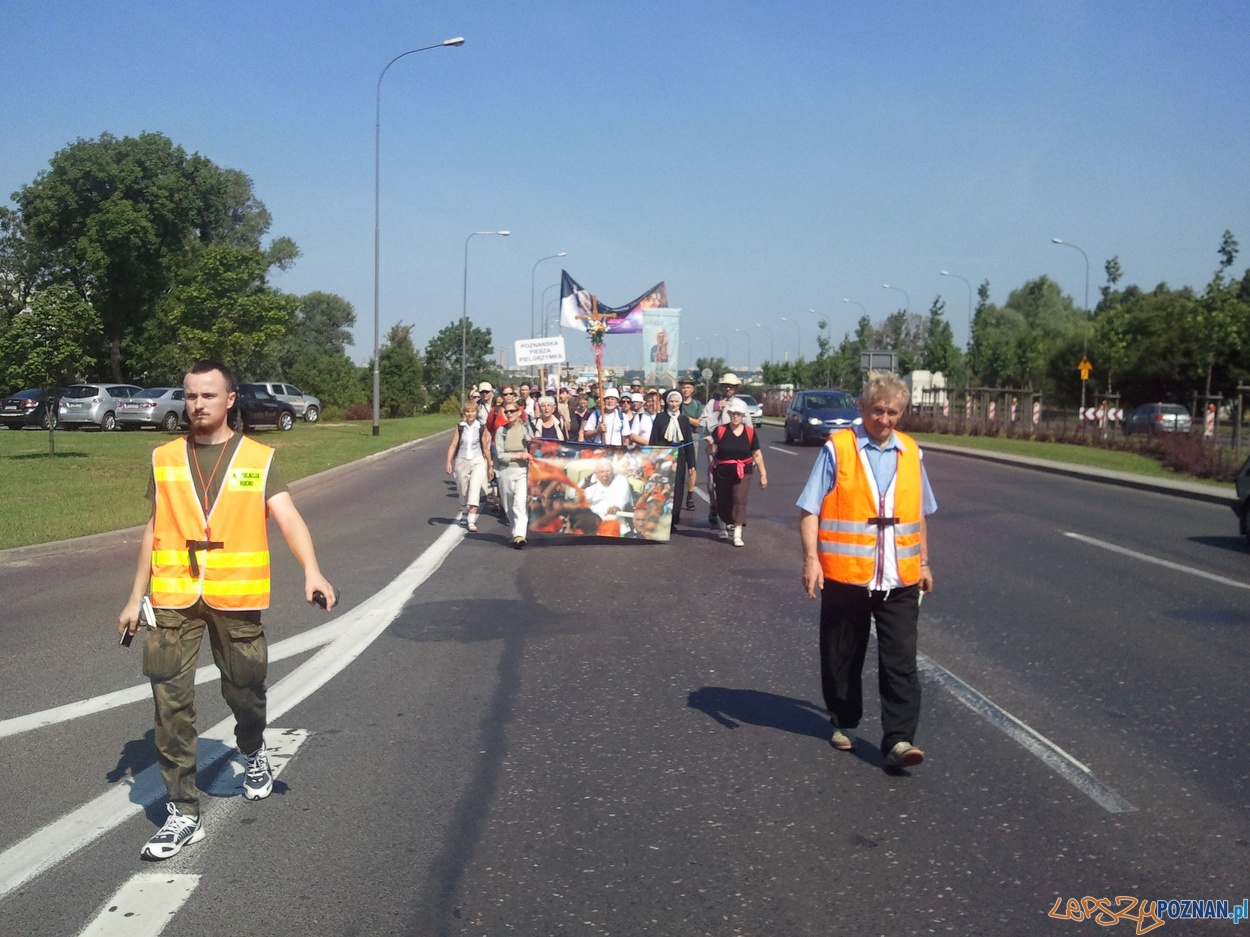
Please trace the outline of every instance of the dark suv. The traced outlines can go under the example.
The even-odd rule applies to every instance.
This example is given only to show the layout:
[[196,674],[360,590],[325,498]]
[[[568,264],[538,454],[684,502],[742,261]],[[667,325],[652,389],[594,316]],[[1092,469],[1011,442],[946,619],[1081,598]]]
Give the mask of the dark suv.
[[785,415],[785,440],[787,444],[812,442],[823,443],[834,430],[852,427],[861,422],[861,416],[855,400],[851,395],[841,390],[828,389],[824,390],[807,390],[796,393],[790,402]]
[[260,384],[242,383],[237,386],[237,400],[228,415],[229,424],[238,431],[242,432],[257,426],[273,426],[282,431],[292,430],[296,417],[296,412],[292,405],[279,400]]

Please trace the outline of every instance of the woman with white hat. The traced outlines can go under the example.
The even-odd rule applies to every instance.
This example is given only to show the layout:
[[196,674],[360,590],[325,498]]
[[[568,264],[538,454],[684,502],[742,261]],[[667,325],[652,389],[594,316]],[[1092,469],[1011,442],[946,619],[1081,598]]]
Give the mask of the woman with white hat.
[[742,400],[732,399],[724,405],[729,423],[715,427],[708,441],[713,465],[711,473],[715,478],[715,491],[716,505],[721,527],[720,538],[731,541],[736,548],[744,546],[742,531],[746,522],[746,512],[750,477],[757,469],[761,488],[767,488],[767,475],[758,437],[752,427],[745,425],[747,406]]

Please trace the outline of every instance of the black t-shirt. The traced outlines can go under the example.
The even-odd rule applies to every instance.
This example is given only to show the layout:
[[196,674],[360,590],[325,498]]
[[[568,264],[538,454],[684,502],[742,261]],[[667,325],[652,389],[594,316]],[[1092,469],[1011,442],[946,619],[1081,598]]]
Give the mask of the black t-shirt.
[[[719,465],[724,460],[752,459],[754,453],[760,448],[758,435],[752,432],[751,428],[744,426],[741,435],[735,436],[728,425],[718,432],[717,448],[715,457],[718,463],[716,471],[718,475],[737,475],[736,467],[729,465]],[[753,462],[744,466],[744,474],[753,474],[754,467]]]

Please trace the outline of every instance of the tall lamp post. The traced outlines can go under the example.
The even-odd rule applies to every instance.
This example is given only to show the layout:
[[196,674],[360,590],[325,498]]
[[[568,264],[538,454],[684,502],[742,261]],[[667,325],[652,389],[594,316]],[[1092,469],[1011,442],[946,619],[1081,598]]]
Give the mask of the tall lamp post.
[[460,398],[462,407],[465,400],[466,382],[467,332],[467,280],[469,244],[473,237],[490,235],[509,236],[511,232],[506,230],[486,231],[472,233],[465,239],[464,261],[463,299],[462,304],[462,343],[461,366],[461,389]]
[[375,226],[374,249],[374,317],[372,386],[372,436],[380,435],[380,375],[379,366],[380,300],[380,121],[380,93],[382,80],[390,66],[403,57],[436,48],[464,45],[464,37],[456,37],[436,44],[407,51],[395,57],[384,66],[378,78],[375,97]]
[[[1085,261],[1084,325],[1083,348],[1082,361],[1087,361],[1088,341],[1089,307],[1089,261],[1086,252],[1078,246],[1057,237],[1052,237],[1052,243],[1073,248],[1081,253]],[[1081,408],[1083,413],[1086,403],[1086,380],[1082,379],[1081,384]]]
[[962,276],[945,270],[940,271],[941,276],[950,276],[962,280],[967,287],[968,301],[968,347],[971,351],[972,337],[972,291],[970,282]]
[[865,305],[861,303],[854,301],[844,297],[842,300],[845,303],[852,304],[858,306],[861,310],[862,315],[867,316],[868,314]]
[[910,310],[910,299],[908,293],[901,288],[892,286],[888,284],[883,284],[883,289],[891,290],[895,290],[903,293],[905,297],[905,313],[909,314]]
[[[802,342],[801,333],[801,327],[797,317],[792,319],[782,316],[780,321],[788,321],[795,325],[796,329],[796,356],[795,361],[797,362],[801,356],[801,346]],[[808,311],[814,312],[813,309]]]
[[554,259],[567,256],[567,252],[562,251],[557,254],[548,256],[540,259],[533,266],[531,276],[531,327],[530,338],[535,338],[535,292],[536,286],[535,279],[537,266],[547,260]]

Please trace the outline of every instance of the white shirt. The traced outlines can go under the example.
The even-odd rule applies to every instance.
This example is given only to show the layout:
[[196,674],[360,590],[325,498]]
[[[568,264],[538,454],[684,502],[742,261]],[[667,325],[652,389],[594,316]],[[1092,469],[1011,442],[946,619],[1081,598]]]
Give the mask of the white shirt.
[[620,409],[609,411],[595,410],[588,419],[585,425],[585,431],[590,434],[597,430],[602,422],[603,433],[600,441],[605,445],[619,446],[623,444],[623,431],[627,425]]
[[483,458],[483,451],[481,445],[481,439],[483,424],[475,420],[471,424],[464,421],[460,421],[460,438],[456,458],[461,459],[472,459]]

